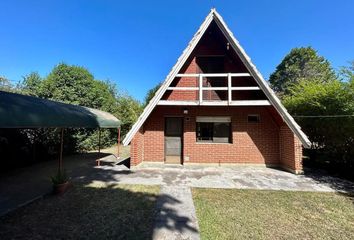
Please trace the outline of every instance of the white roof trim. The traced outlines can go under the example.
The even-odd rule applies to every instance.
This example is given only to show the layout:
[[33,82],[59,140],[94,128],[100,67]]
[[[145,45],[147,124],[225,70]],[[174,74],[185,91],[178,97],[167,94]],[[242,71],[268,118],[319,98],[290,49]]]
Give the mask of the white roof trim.
[[182,54],[178,59],[177,62],[172,69],[161,86],[150,101],[148,105],[147,105],[135,124],[133,125],[131,129],[126,136],[123,141],[123,143],[125,146],[129,144],[137,131],[138,131],[159,101],[164,93],[171,83],[180,70],[183,65],[195,47],[213,19],[213,8],[195,34]]
[[227,26],[220,15],[214,10],[214,18],[219,27],[223,32],[225,36],[229,41],[232,46],[238,54],[241,59],[261,88],[268,98],[271,103],[276,109],[283,119],[294,133],[299,139],[302,143],[305,148],[308,148],[312,145],[308,138],[301,129],[301,127],[297,124],[293,118],[287,111],[273,91],[269,86],[255,66],[252,62],[250,58],[246,53]]
[[268,98],[271,103],[275,108],[289,127],[299,139],[306,148],[310,147],[311,143],[300,127],[284,107],[273,91],[268,85],[249,57],[236,39],[223,20],[221,16],[217,13],[215,9],[211,9],[210,12],[178,60],[159,89],[144,110],[137,121],[128,133],[123,141],[123,145],[128,145],[131,141],[135,134],[140,128],[158,103],[162,96],[178,73],[181,68],[203,35],[205,31],[213,20],[215,21],[238,55]]
[[225,122],[230,123],[231,121],[231,117],[227,116],[197,116],[196,118],[196,122],[207,122],[205,123],[215,122],[220,123],[218,122],[225,123]]

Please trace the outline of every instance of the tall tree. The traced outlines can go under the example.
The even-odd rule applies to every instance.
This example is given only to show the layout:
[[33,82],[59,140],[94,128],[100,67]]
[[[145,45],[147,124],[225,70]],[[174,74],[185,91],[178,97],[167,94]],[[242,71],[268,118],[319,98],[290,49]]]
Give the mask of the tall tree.
[[41,84],[43,79],[41,77],[37,72],[33,72],[23,77],[23,81],[21,83],[19,87],[22,93],[25,94],[33,96],[39,96],[41,93]]
[[310,47],[301,47],[292,49],[289,54],[287,54],[280,64],[276,68],[275,72],[270,75],[269,81],[273,89],[281,95],[289,93],[288,88],[293,84],[297,83],[303,79],[316,79],[316,81],[324,82],[328,82],[336,79],[336,75],[330,64],[328,60],[323,57],[318,55],[317,51]]
[[[88,107],[96,108],[101,110],[110,112],[117,116],[118,112],[117,91],[114,85],[107,81],[103,81],[95,80],[93,75],[86,69],[82,67],[61,63],[56,66],[53,69],[47,77],[43,79],[36,73],[32,73],[26,76],[21,85],[21,91],[26,94],[37,96],[43,98],[50,99],[67,103],[80,105]],[[97,146],[97,131],[86,129],[68,129],[66,142],[71,144],[67,144],[67,147],[72,147],[66,151],[78,151],[91,149]],[[107,146],[114,143],[117,140],[114,131],[104,130],[106,131],[102,131],[101,137],[103,145]],[[50,134],[50,130],[45,130],[45,134]],[[52,142],[54,143],[54,138]]]
[[91,107],[95,97],[92,93],[92,89],[94,89],[95,81],[93,75],[86,69],[80,66],[68,65],[64,63],[61,63],[56,66],[53,69],[46,79],[43,81],[42,92],[41,97],[62,101],[68,103],[81,105]]
[[348,66],[341,67],[340,72],[339,70],[339,75],[342,81],[347,82],[353,82],[354,84],[354,60],[350,61]]
[[143,106],[145,107],[150,101],[154,96],[158,89],[160,88],[161,84],[162,83],[158,83],[157,85],[148,91],[145,97]]
[[303,79],[289,88],[289,94],[283,96],[283,103],[289,111],[294,117],[311,140],[313,149],[310,153],[312,156],[322,154],[321,160],[313,158],[312,160],[320,160],[322,163],[329,162],[333,170],[338,167],[347,172],[354,171],[354,151],[353,147],[354,143],[354,100],[354,89],[351,85],[351,82],[342,82],[338,80],[334,80],[329,82],[324,82],[314,79]]
[[142,111],[142,107],[140,103],[136,100],[130,96],[126,94],[121,94],[118,99],[118,103],[117,116],[122,122],[121,131],[123,138],[137,120]]
[[11,80],[9,80],[6,78],[2,76],[0,76],[0,90],[3,91],[12,92],[13,90],[13,86],[10,81]]

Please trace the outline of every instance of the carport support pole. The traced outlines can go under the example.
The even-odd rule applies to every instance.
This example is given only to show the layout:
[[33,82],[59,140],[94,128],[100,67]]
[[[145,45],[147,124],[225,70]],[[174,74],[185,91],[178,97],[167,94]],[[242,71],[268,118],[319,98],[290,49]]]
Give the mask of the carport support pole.
[[59,167],[58,171],[61,172],[62,172],[63,165],[62,161],[63,153],[63,140],[64,130],[65,129],[61,128],[61,136],[60,151],[59,160],[59,164],[58,168]]
[[101,130],[99,127],[98,132],[98,159],[96,161],[96,166],[100,166],[100,157],[101,153],[100,155],[101,149],[100,150],[101,140]]
[[117,151],[117,157],[119,160],[120,154],[120,136],[121,130],[122,129],[118,128],[118,136]]
[[99,127],[98,134],[98,148],[99,158],[100,156],[100,147],[101,143],[100,145],[101,141],[101,131]]

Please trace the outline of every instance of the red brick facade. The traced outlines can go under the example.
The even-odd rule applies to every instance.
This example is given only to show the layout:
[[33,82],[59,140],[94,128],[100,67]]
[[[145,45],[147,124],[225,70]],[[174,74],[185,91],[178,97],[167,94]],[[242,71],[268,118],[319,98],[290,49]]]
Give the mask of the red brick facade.
[[130,151],[131,155],[131,164],[134,166],[142,162],[144,158],[144,135],[142,129],[140,129],[135,135],[131,143],[131,147]]
[[[191,106],[186,107],[175,104],[170,106],[157,105],[146,120],[131,142],[131,162],[133,166],[143,162],[159,162],[163,163],[165,159],[164,136],[165,117],[178,116],[183,118],[182,163],[237,164],[279,165],[290,171],[297,173],[302,172],[302,146],[299,140],[288,127],[273,106],[249,106],[240,107],[224,105],[225,106]],[[257,81],[250,75],[249,70],[236,52],[231,50],[229,42],[215,22],[212,22],[205,33],[179,71],[180,74],[190,74],[175,77],[161,98],[165,101],[187,101],[200,103],[207,101],[224,101],[267,100],[266,95],[259,88],[255,91],[247,89],[232,91],[241,87],[258,87]],[[196,135],[196,120],[197,116],[224,116],[231,117],[231,143],[205,143],[197,142]],[[205,75],[194,75],[202,73],[241,73],[246,75],[230,77],[230,82],[224,75],[212,80]],[[258,123],[248,123],[248,115],[258,114],[261,118]],[[202,101],[199,100],[199,77],[201,77],[202,93]],[[228,99],[228,92],[229,88],[232,97]],[[183,113],[184,108],[188,109],[188,114]],[[223,70],[213,70],[220,66]]]
[[[267,107],[187,107],[188,111],[187,115],[182,114],[184,107],[180,106],[157,106],[146,121],[143,126],[133,139],[131,153],[131,159],[132,165],[136,165],[142,162],[164,162],[164,121],[165,117],[180,116],[184,118],[183,142],[183,164],[194,163],[227,164],[248,164],[277,165],[281,166],[290,171],[298,173],[302,171],[301,157],[302,159],[302,149],[301,144],[289,128],[285,125],[279,126],[278,120],[272,116],[272,114]],[[230,116],[232,121],[232,143],[201,143],[196,140],[196,116]],[[259,114],[260,118],[260,123],[249,123],[246,117],[250,114]]]
[[297,173],[301,173],[303,169],[302,168],[302,146],[300,141],[289,128],[289,127],[285,125],[280,128],[279,134],[280,142],[280,156],[281,164],[284,168],[294,172]]

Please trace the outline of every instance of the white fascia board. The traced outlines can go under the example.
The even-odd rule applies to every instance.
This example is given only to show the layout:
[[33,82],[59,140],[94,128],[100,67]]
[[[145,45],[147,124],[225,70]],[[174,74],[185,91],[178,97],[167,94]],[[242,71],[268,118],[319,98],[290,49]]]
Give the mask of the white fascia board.
[[230,104],[232,106],[269,106],[272,104],[267,100],[239,100],[237,101],[231,101]]
[[196,118],[196,122],[223,122],[221,123],[227,122],[231,122],[231,117],[229,116],[197,116]]
[[138,119],[127,134],[123,141],[123,145],[126,146],[129,144],[136,133],[141,127],[147,118],[158,103],[161,98],[180,70],[181,68],[188,58],[210,24],[212,22],[215,10],[212,9],[186,48],[178,59],[176,63],[169,73],[161,86],[150,101],[141,114]]
[[200,89],[197,87],[168,87],[167,90],[182,91],[195,91]]
[[256,87],[252,86],[249,86],[251,87],[231,87],[232,90],[242,91],[246,91],[253,90],[251,91],[256,90],[260,90],[260,89],[257,85]]
[[184,106],[195,106],[199,105],[199,101],[177,101],[179,100],[175,101],[161,100],[158,102],[158,105],[173,106],[179,106],[177,105]]
[[228,106],[228,101],[212,100],[204,100],[198,105],[205,106]]
[[200,77],[198,76],[207,77],[228,77],[229,74],[232,76],[230,77],[249,77],[252,75],[248,73],[184,73],[185,74],[177,74],[176,77]]
[[217,24],[222,31],[224,35],[228,40],[233,48],[234,49],[259,85],[268,98],[271,103],[275,108],[289,127],[299,139],[302,143],[305,148],[308,148],[312,145],[308,138],[303,132],[300,127],[295,121],[292,117],[287,111],[273,91],[269,86],[255,66],[252,62],[250,58],[246,53],[227,26],[220,15],[214,10],[214,19]]

